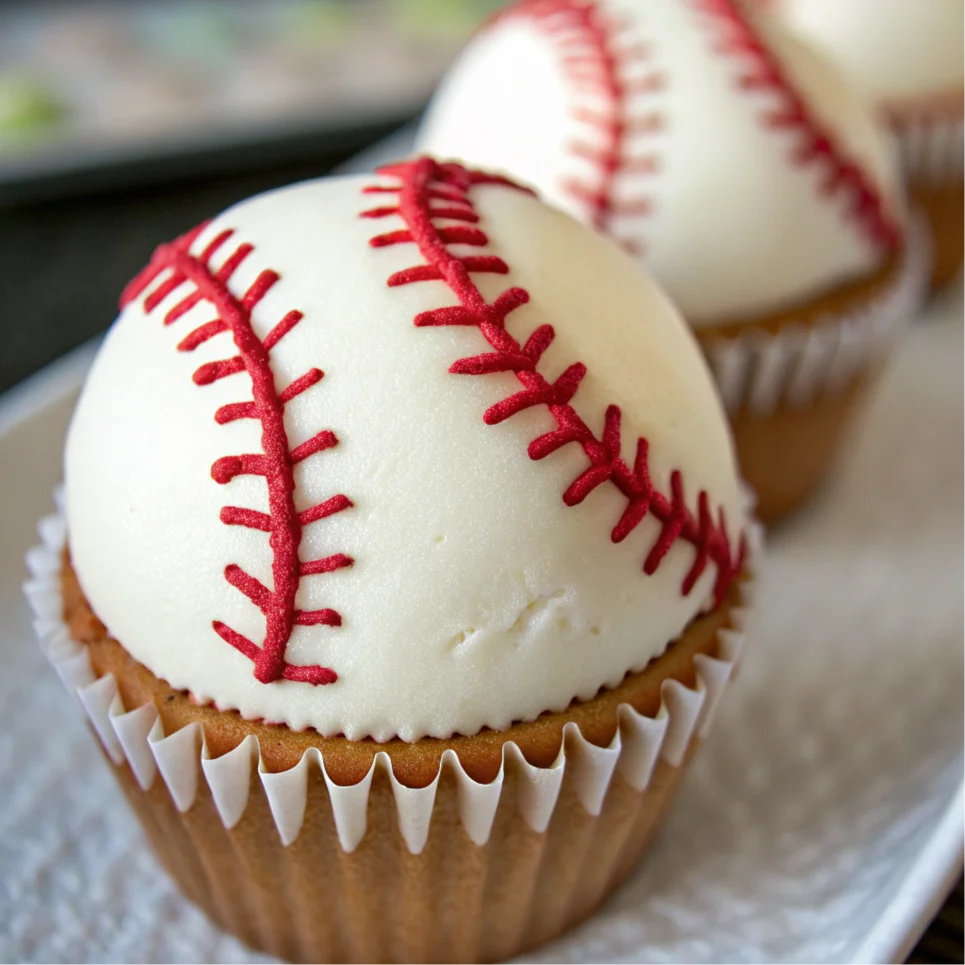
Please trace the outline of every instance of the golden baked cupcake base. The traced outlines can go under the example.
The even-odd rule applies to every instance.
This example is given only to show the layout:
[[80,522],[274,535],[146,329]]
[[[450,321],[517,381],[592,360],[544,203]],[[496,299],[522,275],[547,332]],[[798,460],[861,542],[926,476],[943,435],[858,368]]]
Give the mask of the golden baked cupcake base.
[[960,271],[965,255],[965,230],[963,226],[963,207],[965,203],[965,190],[961,181],[950,184],[936,184],[929,181],[913,179],[909,185],[909,191],[913,203],[926,219],[931,229],[932,253],[932,266],[930,284],[932,290],[940,288],[954,279]]
[[799,410],[783,407],[765,416],[757,416],[746,410],[739,412],[731,422],[739,460],[746,479],[756,481],[758,497],[757,513],[765,524],[777,522],[804,505],[820,487],[835,459],[845,443],[850,429],[873,379],[869,377],[857,377],[840,393],[823,397],[810,406]]
[[767,525],[775,523],[804,504],[824,480],[868,389],[872,386],[898,334],[921,296],[925,272],[922,242],[915,237],[902,257],[891,260],[871,278],[837,287],[805,305],[753,320],[736,320],[695,331],[715,376],[731,423],[742,476],[757,495],[757,516]]

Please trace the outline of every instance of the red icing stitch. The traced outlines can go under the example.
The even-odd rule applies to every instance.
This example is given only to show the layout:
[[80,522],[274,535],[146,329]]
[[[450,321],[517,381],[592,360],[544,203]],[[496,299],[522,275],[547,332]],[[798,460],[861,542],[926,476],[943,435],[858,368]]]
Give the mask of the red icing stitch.
[[[596,133],[603,143],[597,144],[580,138],[568,146],[571,153],[591,162],[599,173],[599,181],[593,185],[579,178],[569,178],[564,185],[564,189],[588,208],[593,226],[606,231],[613,216],[649,214],[654,206],[650,197],[618,199],[613,188],[620,173],[655,174],[661,168],[656,153],[630,154],[630,140],[657,134],[663,130],[663,116],[657,111],[631,113],[628,104],[631,95],[661,91],[665,84],[665,76],[656,70],[632,77],[626,76],[630,67],[647,61],[651,51],[643,44],[621,44],[620,37],[629,24],[609,21],[597,5],[576,0],[524,0],[501,16],[521,16],[534,20],[559,49],[561,65],[575,94],[587,94],[602,102],[602,107],[575,107],[572,117]],[[624,246],[636,250],[640,244],[634,239],[623,239]]]
[[796,133],[797,142],[791,155],[792,162],[797,166],[820,165],[826,173],[819,186],[820,193],[828,198],[843,197],[846,202],[846,213],[875,245],[891,253],[900,246],[901,230],[886,212],[880,193],[861,167],[846,155],[832,134],[812,111],[783,69],[778,59],[759,35],[746,14],[735,0],[694,0],[698,9],[719,20],[726,31],[726,38],[716,48],[719,53],[745,57],[751,66],[737,81],[744,90],[771,92],[779,101],[779,106],[762,114],[762,121],[768,128]]
[[744,550],[743,537],[737,554],[732,553],[723,507],[714,522],[706,492],[699,493],[696,518],[686,506],[681,472],[672,472],[670,496],[659,491],[649,475],[647,439],[639,438],[632,468],[621,457],[620,408],[608,406],[599,438],[569,404],[587,370],[581,362],[574,363],[552,384],[537,370],[540,358],[555,337],[551,325],[538,326],[522,346],[505,328],[506,317],[530,298],[522,288],[509,287],[490,304],[470,277],[474,272],[506,274],[510,270],[501,259],[459,256],[447,249],[445,227],[435,223],[449,217],[437,202],[440,198],[457,205],[460,212],[475,212],[469,195],[473,185],[509,182],[458,166],[422,158],[381,168],[378,173],[400,179],[397,187],[379,185],[364,189],[369,193],[397,193],[397,204],[363,211],[366,218],[400,217],[406,229],[372,237],[371,246],[415,243],[425,262],[389,276],[390,287],[435,279],[446,282],[460,303],[416,315],[415,326],[460,325],[476,326],[494,351],[456,361],[449,370],[456,374],[482,375],[495,372],[513,372],[523,389],[489,408],[482,418],[492,426],[527,408],[544,404],[555,418],[558,428],[531,441],[527,452],[536,461],[573,442],[581,446],[590,462],[587,468],[562,494],[565,504],[575,506],[608,480],[628,502],[610,537],[615,543],[624,539],[649,514],[661,523],[661,532],[642,565],[645,573],[653,574],[675,541],[682,540],[695,546],[696,556],[680,590],[688,595],[710,560],[716,565],[715,600],[719,606],[741,568]]
[[351,500],[341,494],[299,513],[295,509],[293,465],[338,443],[334,433],[326,429],[292,450],[284,425],[284,405],[319,381],[324,373],[312,368],[277,393],[269,357],[271,349],[302,320],[301,312],[291,311],[261,340],[252,328],[251,312],[280,277],[272,270],[261,271],[239,301],[227,288],[227,282],[253,249],[250,244],[240,244],[217,271],[211,272],[210,260],[234,234],[226,229],[214,237],[197,257],[189,250],[205,226],[201,226],[171,244],[159,246],[148,267],[123,290],[121,307],[139,298],[162,273],[171,273],[147,294],[143,302],[146,312],[156,308],[181,285],[189,283],[192,289],[165,314],[164,325],[170,325],[204,299],[214,307],[217,318],[197,327],[177,344],[180,351],[189,352],[221,333],[231,332],[238,355],[199,366],[192,377],[195,384],[206,385],[245,370],[251,379],[253,400],[225,405],[216,410],[215,419],[220,425],[247,417],[261,422],[263,452],[222,457],[211,466],[211,478],[224,485],[240,475],[263,476],[267,484],[269,513],[236,506],[223,506],[219,517],[224,524],[242,526],[268,533],[272,556],[273,591],[235,564],[225,567],[225,579],[248,598],[265,615],[266,631],[261,647],[220,621],[213,621],[213,629],[226,642],[253,661],[255,678],[264,683],[284,679],[317,685],[335,682],[336,672],[323,666],[298,666],[287,663],[286,650],[295,625],[341,626],[341,615],[330,609],[303,611],[295,608],[295,599],[301,577],[326,573],[352,565],[353,560],[342,553],[304,563],[298,558],[303,526],[352,506]]
[[[531,18],[562,50],[562,65],[575,91],[595,94],[605,105],[605,110],[575,109],[574,119],[597,128],[605,140],[601,148],[578,141],[570,150],[597,165],[601,181],[596,187],[577,181],[567,182],[566,189],[590,208],[593,225],[604,231],[612,214],[650,214],[654,202],[646,197],[618,201],[613,198],[614,183],[621,173],[654,174],[660,169],[656,154],[626,157],[626,143],[631,135],[651,134],[663,130],[664,118],[658,111],[630,117],[627,107],[627,95],[663,89],[665,77],[656,72],[630,80],[624,79],[628,64],[650,56],[646,45],[617,47],[618,35],[627,25],[608,23],[595,0],[523,0],[494,19],[518,16]],[[691,0],[696,8],[720,20],[728,32],[727,38],[715,48],[720,54],[745,56],[754,66],[739,77],[740,88],[751,91],[768,91],[780,98],[780,106],[763,114],[762,121],[770,129],[795,132],[799,137],[790,158],[797,167],[821,164],[826,173],[818,188],[823,197],[845,197],[847,214],[874,244],[890,252],[900,247],[901,229],[885,212],[882,196],[861,167],[848,157],[810,108],[735,0]],[[625,248],[640,249],[635,240],[622,240]]]

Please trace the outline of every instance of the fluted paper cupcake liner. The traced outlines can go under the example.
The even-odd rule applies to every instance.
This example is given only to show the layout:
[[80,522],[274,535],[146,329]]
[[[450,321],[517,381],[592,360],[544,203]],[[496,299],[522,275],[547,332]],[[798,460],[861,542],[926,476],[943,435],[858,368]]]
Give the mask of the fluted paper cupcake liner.
[[858,309],[844,314],[828,314],[814,324],[788,323],[774,333],[750,325],[736,335],[704,338],[700,341],[720,390],[725,409],[731,417],[742,411],[765,417],[780,407],[803,410],[821,397],[838,394],[862,374],[873,371],[882,362],[923,299],[927,283],[929,259],[928,232],[916,217],[909,226],[909,240],[903,265],[890,285]]
[[910,181],[938,187],[962,182],[965,163],[963,141],[965,137],[965,120],[959,104],[958,113],[935,113],[926,109],[893,115],[891,128],[897,138],[901,167]]

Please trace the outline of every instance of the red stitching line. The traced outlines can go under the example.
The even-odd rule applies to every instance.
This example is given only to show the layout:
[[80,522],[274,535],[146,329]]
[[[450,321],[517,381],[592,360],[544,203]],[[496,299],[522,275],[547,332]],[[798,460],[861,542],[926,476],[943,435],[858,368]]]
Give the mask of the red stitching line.
[[780,106],[761,114],[762,123],[768,128],[796,132],[798,141],[791,154],[792,161],[801,167],[814,163],[822,163],[828,172],[819,184],[819,194],[829,198],[842,194],[847,199],[846,213],[874,244],[889,252],[897,251],[901,237],[901,228],[886,214],[881,194],[859,166],[846,155],[831,133],[808,107],[774,54],[760,37],[747,16],[733,0],[694,0],[698,9],[718,19],[730,34],[715,48],[719,53],[746,56],[753,66],[739,77],[738,84],[744,90],[773,92],[780,100]]
[[[600,172],[601,183],[595,187],[578,178],[567,178],[563,186],[566,191],[590,209],[593,226],[605,231],[613,215],[647,215],[653,211],[653,198],[643,196],[622,200],[614,196],[615,181],[620,173],[655,174],[661,168],[655,151],[629,157],[627,145],[631,137],[650,136],[663,130],[663,116],[655,111],[631,117],[627,105],[629,95],[645,92],[658,92],[665,87],[665,76],[656,70],[639,77],[627,78],[626,71],[632,64],[643,62],[650,56],[649,47],[640,44],[618,47],[618,37],[630,24],[609,22],[597,6],[573,0],[523,0],[504,15],[530,18],[553,40],[560,52],[561,65],[574,92],[591,94],[603,99],[603,110],[580,107],[573,109],[573,119],[603,135],[603,145],[598,147],[581,139],[569,145],[570,153],[593,163]],[[638,248],[636,241],[624,240],[625,247]]]
[[[552,384],[536,368],[542,355],[554,339],[552,325],[538,326],[522,346],[505,328],[506,316],[530,299],[527,291],[510,286],[490,304],[470,277],[473,272],[508,274],[508,265],[495,255],[459,256],[449,251],[448,229],[435,223],[448,217],[452,207],[478,221],[469,193],[473,185],[510,182],[452,164],[441,164],[427,157],[380,168],[379,174],[399,178],[399,186],[367,186],[366,193],[397,193],[397,204],[365,210],[361,216],[376,219],[398,215],[406,228],[372,237],[372,247],[415,243],[425,261],[391,275],[387,283],[391,287],[431,280],[443,280],[458,298],[459,304],[424,312],[414,317],[415,326],[458,325],[476,326],[494,351],[456,361],[448,370],[455,374],[481,375],[497,372],[513,372],[523,389],[489,408],[482,419],[492,426],[531,406],[545,405],[556,420],[557,428],[533,440],[527,448],[531,459],[539,460],[572,442],[580,444],[590,465],[565,491],[562,498],[569,507],[579,504],[599,485],[609,480],[627,500],[626,508],[610,535],[614,543],[623,540],[649,514],[661,522],[661,530],[642,566],[645,573],[652,575],[677,539],[694,545],[697,554],[680,590],[688,595],[710,560],[716,564],[715,601],[719,605],[743,566],[744,538],[736,555],[732,553],[723,507],[718,509],[718,522],[713,521],[706,490],[699,493],[697,517],[686,507],[681,472],[672,471],[670,497],[660,492],[650,477],[647,440],[639,437],[632,468],[621,458],[620,409],[614,405],[607,407],[602,435],[596,436],[569,404],[587,370],[581,362],[574,363]],[[489,241],[481,231],[472,242],[480,247]]]
[[[630,61],[650,55],[646,48],[630,47],[618,52],[613,44],[615,35],[626,28],[626,24],[607,25],[594,0],[524,0],[495,19],[514,16],[529,17],[552,37],[571,32],[570,42],[589,48],[575,63],[562,61],[576,89],[590,89],[605,100],[611,119],[593,112],[577,110],[575,119],[597,126],[607,136],[604,149],[589,153],[601,170],[603,185],[597,192],[580,183],[569,182],[565,187],[578,199],[590,205],[594,226],[604,229],[611,214],[650,214],[653,202],[647,197],[619,203],[611,197],[618,173],[633,170],[648,174],[660,169],[656,154],[628,160],[624,158],[627,135],[662,131],[663,117],[655,112],[634,119],[627,116],[626,101],[628,93],[662,88],[664,77],[657,73],[636,81],[623,81],[622,70]],[[717,47],[718,53],[747,55],[755,64],[752,70],[741,75],[738,82],[743,90],[769,90],[781,97],[781,106],[761,115],[765,127],[798,132],[799,140],[790,157],[799,167],[823,161],[828,173],[819,186],[819,193],[829,198],[843,193],[848,196],[847,214],[873,242],[891,253],[900,246],[901,228],[885,213],[882,196],[860,166],[846,156],[828,130],[810,110],[772,52],[760,38],[734,0],[693,0],[697,8],[723,21],[730,31],[728,39]],[[584,157],[588,154],[578,145],[575,152]]]
[[255,663],[254,675],[262,684],[284,679],[317,685],[335,682],[337,675],[327,667],[291,665],[285,657],[294,625],[341,626],[341,616],[332,609],[301,611],[294,606],[300,578],[352,565],[353,559],[343,554],[303,563],[298,556],[303,526],[349,507],[353,504],[341,494],[300,513],[295,510],[293,465],[338,443],[335,434],[326,429],[292,450],[284,426],[284,405],[324,377],[318,368],[311,368],[281,392],[276,392],[269,351],[303,319],[299,311],[288,312],[262,340],[254,332],[250,313],[280,278],[273,270],[262,271],[239,301],[226,288],[231,276],[253,250],[251,244],[240,244],[217,271],[211,271],[211,259],[233,235],[231,230],[223,230],[210,241],[199,256],[191,255],[190,248],[206,225],[202,225],[172,243],[158,247],[147,267],[123,290],[121,308],[140,297],[162,273],[171,273],[143,298],[144,311],[151,312],[184,283],[190,283],[192,289],[165,313],[164,324],[171,325],[204,299],[215,308],[216,318],[197,327],[178,343],[178,350],[189,352],[220,333],[231,332],[238,355],[198,366],[192,380],[203,386],[245,370],[251,379],[253,400],[219,407],[214,418],[220,425],[246,417],[260,420],[263,453],[221,457],[211,466],[211,477],[222,485],[241,475],[263,476],[267,482],[269,513],[236,506],[223,506],[219,517],[225,525],[239,525],[269,533],[274,591],[233,563],[226,567],[224,577],[263,612],[267,630],[261,647],[219,620],[211,625],[221,638]]

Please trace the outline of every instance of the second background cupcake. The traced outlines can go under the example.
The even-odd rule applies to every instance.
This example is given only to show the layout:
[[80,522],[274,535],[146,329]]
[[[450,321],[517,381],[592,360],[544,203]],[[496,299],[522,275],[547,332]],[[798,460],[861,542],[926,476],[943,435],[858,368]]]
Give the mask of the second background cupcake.
[[501,169],[536,188],[544,198],[601,230],[643,261],[682,309],[712,366],[732,421],[744,475],[758,493],[761,518],[771,523],[804,502],[825,475],[850,419],[870,384],[919,283],[906,243],[901,187],[887,145],[862,99],[829,66],[762,16],[730,0],[523,0],[496,17],[472,42],[443,83],[420,134],[420,149]]

